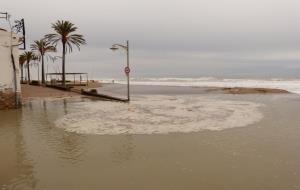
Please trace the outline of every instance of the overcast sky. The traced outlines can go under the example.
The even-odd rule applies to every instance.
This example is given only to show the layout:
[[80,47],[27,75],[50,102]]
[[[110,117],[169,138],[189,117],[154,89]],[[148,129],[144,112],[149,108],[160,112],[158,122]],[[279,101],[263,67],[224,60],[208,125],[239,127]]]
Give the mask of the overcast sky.
[[[189,76],[193,77],[210,76],[261,76],[280,77],[285,76],[300,77],[300,0],[294,0],[53,0],[49,1],[41,0],[1,0],[1,11],[7,11],[12,14],[14,18],[24,18],[26,22],[28,40],[32,41],[41,38],[45,34],[53,32],[50,25],[58,19],[69,20],[79,27],[78,33],[84,34],[88,44],[82,48],[81,52],[75,52],[67,56],[67,71],[87,71],[95,78],[123,76],[123,68],[125,64],[125,55],[121,52],[110,52],[109,47],[114,43],[124,43],[128,39],[131,45],[131,64],[134,76]],[[49,64],[48,68],[53,68],[55,64]]]

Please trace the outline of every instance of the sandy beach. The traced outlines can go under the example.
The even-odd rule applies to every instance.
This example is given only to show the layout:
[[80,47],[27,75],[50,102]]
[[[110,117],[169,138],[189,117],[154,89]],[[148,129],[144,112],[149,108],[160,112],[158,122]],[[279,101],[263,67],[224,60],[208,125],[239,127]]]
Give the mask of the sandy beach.
[[213,88],[207,91],[221,91],[227,94],[284,94],[289,93],[288,91],[280,89],[264,88],[250,88],[240,87],[226,88],[222,88],[218,87],[220,88]]
[[[191,95],[192,94],[234,94],[238,95],[257,94],[289,94],[290,92],[281,89],[265,88],[258,88],[252,87],[254,88],[238,87],[231,88],[217,87],[204,87],[182,86],[169,86],[147,85],[131,85],[131,93],[134,95],[142,95],[161,94],[170,95],[175,94],[180,95],[187,94]],[[103,83],[101,87],[96,87],[93,89],[97,89],[98,93],[117,97],[126,98],[127,87],[123,84],[117,84]]]
[[79,93],[81,89],[84,89],[97,88],[101,87],[101,83],[100,83],[96,81],[91,81],[88,86],[76,86],[74,87],[74,91],[65,91],[53,88],[48,87],[31,85],[23,84],[21,85],[22,91],[22,99],[25,101],[29,99],[38,98],[72,98],[72,97],[76,98],[84,96]]
[[64,91],[56,89],[46,87],[23,84],[22,85],[22,97],[25,101],[32,98],[65,98],[76,97],[80,97],[81,95],[77,93],[69,91]]
[[[89,91],[90,90],[96,89],[99,94],[115,97],[126,99],[126,85],[120,84],[115,84],[105,83],[103,84],[96,81],[91,83],[87,86],[75,86],[73,91],[66,91],[48,87],[23,84],[21,85],[22,91],[22,98],[24,102],[31,99],[60,98],[70,98],[89,97],[81,94],[80,91],[83,90]],[[279,89],[263,88],[254,88],[236,87],[232,88],[210,87],[185,87],[163,86],[165,87],[157,86],[132,85],[132,95],[149,94],[164,94],[169,95],[175,92],[178,94],[207,94],[211,93],[224,94],[234,94],[238,95],[255,94],[285,94],[289,93],[288,91]],[[96,98],[94,97],[88,96],[91,98]]]

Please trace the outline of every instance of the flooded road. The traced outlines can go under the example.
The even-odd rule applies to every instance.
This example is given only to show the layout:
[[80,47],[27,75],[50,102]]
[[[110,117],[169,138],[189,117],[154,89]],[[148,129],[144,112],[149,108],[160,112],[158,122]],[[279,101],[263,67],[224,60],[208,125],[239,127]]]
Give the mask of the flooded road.
[[150,189],[178,190],[187,189],[191,190],[206,189],[246,190],[261,189],[300,189],[300,97],[296,95],[214,95],[214,99],[253,102],[263,105],[259,109],[263,116],[261,120],[244,127],[238,127],[219,131],[203,130],[198,132],[161,134],[117,134],[113,135],[85,134],[72,132],[56,126],[56,122],[60,119],[71,114],[76,114],[84,102],[90,105],[92,100],[72,99],[42,100],[33,100],[25,104],[22,110],[0,111],[0,190],[13,189],[42,189],[46,190],[61,189],[79,190],[84,189],[126,189],[131,190]]

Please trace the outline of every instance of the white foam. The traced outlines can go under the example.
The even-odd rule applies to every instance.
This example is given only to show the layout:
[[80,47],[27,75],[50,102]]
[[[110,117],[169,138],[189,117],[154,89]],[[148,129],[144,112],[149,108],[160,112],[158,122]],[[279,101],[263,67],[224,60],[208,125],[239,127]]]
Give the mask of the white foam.
[[179,97],[167,96],[145,96],[131,102],[130,104],[114,102],[85,102],[79,103],[82,110],[66,115],[62,118],[56,121],[56,126],[65,129],[66,131],[84,134],[116,135],[121,134],[160,134],[197,132],[205,130],[212,130],[216,131],[221,130],[238,127],[245,127],[261,120],[263,116],[259,109],[261,105],[256,103],[243,101],[229,101],[197,97],[183,96]]

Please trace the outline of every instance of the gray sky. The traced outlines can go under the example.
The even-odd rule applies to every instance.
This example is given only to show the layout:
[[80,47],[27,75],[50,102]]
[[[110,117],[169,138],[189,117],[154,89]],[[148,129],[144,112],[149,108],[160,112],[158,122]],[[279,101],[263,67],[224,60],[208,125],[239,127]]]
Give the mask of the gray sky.
[[132,68],[134,76],[188,76],[196,77],[207,76],[260,76],[281,77],[285,76],[300,77],[300,0],[294,0],[100,0],[53,0],[49,1],[41,0],[1,0],[1,11],[8,11],[16,18],[24,17],[27,25],[28,40],[32,41],[41,37],[45,34],[52,32],[50,25],[58,19],[70,20],[79,27],[79,33],[83,34],[87,40],[88,44],[82,48],[82,52],[74,52],[68,56],[68,71],[88,71],[94,78],[109,77],[115,77],[122,74],[125,58],[123,52],[115,53],[107,49],[115,42],[121,43],[128,39],[131,43],[131,52]]

